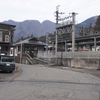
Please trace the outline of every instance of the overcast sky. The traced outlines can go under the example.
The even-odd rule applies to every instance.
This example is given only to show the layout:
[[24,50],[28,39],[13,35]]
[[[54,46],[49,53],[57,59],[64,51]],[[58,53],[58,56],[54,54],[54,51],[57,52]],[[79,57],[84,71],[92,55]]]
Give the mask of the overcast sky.
[[98,15],[100,15],[100,0],[0,0],[0,22],[11,19],[12,20],[20,22],[26,20],[40,20],[38,21],[43,22],[45,20],[49,20],[55,22],[56,22],[55,20],[54,13],[56,10],[56,6],[59,5],[60,5],[59,10],[59,12],[64,12],[66,13],[62,16],[68,16],[69,14],[70,13],[75,12],[79,14],[76,17],[76,21],[79,23],[85,20],[90,17]]

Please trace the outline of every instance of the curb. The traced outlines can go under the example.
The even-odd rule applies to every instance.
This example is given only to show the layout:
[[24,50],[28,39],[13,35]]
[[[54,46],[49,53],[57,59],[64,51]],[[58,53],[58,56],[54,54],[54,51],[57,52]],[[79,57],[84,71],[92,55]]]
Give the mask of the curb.
[[[93,77],[97,79],[100,80],[100,78],[90,73],[87,72],[84,72],[84,71],[79,71],[79,70],[77,70],[77,69],[86,69],[86,68],[79,68],[77,67],[77,68],[76,67],[71,67],[72,69],[64,69],[64,68],[60,68],[64,70],[75,71],[76,72],[84,73],[92,76]],[[97,70],[97,69],[90,69],[90,70]],[[75,68],[75,69],[72,68]],[[76,70],[75,69],[76,69]]]
[[[62,68],[62,66],[59,67],[50,67],[50,66],[45,66],[45,67],[56,68],[56,69],[68,70],[68,71],[75,71],[75,72],[79,72],[79,73],[85,73],[85,74],[91,75],[93,77],[97,79],[100,80],[100,78],[90,73],[84,72],[84,71],[80,71],[76,69],[89,69],[89,70],[99,70],[99,69],[89,69],[89,68],[82,68],[82,67],[69,67],[68,69],[67,68]],[[75,68],[74,70],[73,68]],[[44,65],[43,65],[44,66]]]
[[84,69],[95,70],[100,70],[100,69],[95,68],[83,67],[70,67],[73,68],[80,69]]

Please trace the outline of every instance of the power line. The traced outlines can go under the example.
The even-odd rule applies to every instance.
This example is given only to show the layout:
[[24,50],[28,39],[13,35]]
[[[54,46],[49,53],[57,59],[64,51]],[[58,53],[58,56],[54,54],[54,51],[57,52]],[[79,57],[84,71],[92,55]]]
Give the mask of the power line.
[[55,14],[56,20],[56,24],[58,24],[60,17],[59,15],[64,14],[64,12],[59,12],[59,7],[61,5],[56,6],[56,13],[55,11],[56,16]]
[[[100,2],[100,1],[92,0],[90,1],[88,1],[83,4],[84,3],[82,3],[78,5],[72,6],[74,7],[69,7],[68,9],[66,8],[62,9],[65,10],[69,11],[70,9],[70,11],[73,10],[78,9],[87,5],[89,5],[93,3],[93,4],[96,3]],[[70,3],[69,6],[71,6]]]

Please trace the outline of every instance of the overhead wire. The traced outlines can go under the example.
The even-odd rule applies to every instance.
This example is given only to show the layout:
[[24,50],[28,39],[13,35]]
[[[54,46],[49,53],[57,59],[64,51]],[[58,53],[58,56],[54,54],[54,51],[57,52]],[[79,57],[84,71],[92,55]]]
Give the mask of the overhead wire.
[[[80,4],[75,6],[75,4],[73,7],[65,8],[61,9],[64,11],[66,10],[68,12],[69,11],[76,10],[82,7],[86,7],[84,6],[89,5],[93,3],[97,3],[100,2],[99,0],[90,0],[92,1],[88,1],[83,4],[83,3]],[[69,4],[70,6],[72,5],[70,4]],[[65,11],[65,13],[66,13],[66,12]]]

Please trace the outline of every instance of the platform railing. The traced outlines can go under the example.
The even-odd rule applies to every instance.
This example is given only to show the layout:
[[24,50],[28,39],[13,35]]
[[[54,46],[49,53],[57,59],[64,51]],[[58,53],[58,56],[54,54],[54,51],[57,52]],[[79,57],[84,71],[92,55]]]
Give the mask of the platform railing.
[[47,59],[56,58],[88,58],[95,59],[93,58],[99,59],[100,57],[100,51],[78,51],[73,53],[71,52],[58,52],[54,54],[55,53],[40,53],[38,54],[38,58],[49,58]]
[[57,58],[88,58],[89,60],[89,58],[93,59],[97,58],[95,59],[99,59],[100,57],[100,51],[82,51],[78,52],[73,52],[75,53],[69,52],[58,52],[57,54]]

